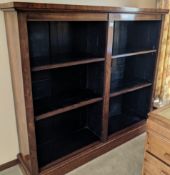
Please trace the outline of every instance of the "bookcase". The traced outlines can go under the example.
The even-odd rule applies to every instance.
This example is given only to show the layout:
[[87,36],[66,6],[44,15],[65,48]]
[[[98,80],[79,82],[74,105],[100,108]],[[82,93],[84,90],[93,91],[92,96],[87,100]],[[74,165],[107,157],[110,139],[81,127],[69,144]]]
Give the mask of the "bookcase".
[[160,41],[166,10],[125,8],[69,5],[28,3],[14,2],[0,5],[0,7],[4,12],[7,36],[10,64],[14,95],[20,148],[20,154],[18,154],[18,158],[24,171],[28,174],[33,175],[53,175],[55,174],[62,175],[104,153],[144,132],[147,114],[152,108],[152,101],[155,83],[156,70],[159,56],[159,51]]

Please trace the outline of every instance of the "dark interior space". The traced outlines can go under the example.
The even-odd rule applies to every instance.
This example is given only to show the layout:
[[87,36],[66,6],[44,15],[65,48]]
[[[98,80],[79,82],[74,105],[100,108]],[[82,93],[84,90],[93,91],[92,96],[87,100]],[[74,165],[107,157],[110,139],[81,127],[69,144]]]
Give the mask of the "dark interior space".
[[92,143],[100,139],[101,134],[102,102],[94,104],[85,107],[74,110],[43,120],[39,121],[36,125],[37,145],[38,156],[39,166],[41,167],[55,160],[67,155]]
[[157,49],[158,47],[159,39],[159,35],[160,31],[161,21],[116,21],[114,27],[113,46],[112,56],[113,55],[114,55],[126,53],[137,52],[137,51],[150,50]]
[[[58,22],[60,21],[53,22],[49,21],[40,22],[30,21],[28,25],[29,42],[32,85],[33,102],[36,125],[37,153],[40,168],[54,161],[69,155],[92,143],[101,140],[103,129],[107,129],[102,127],[104,118],[109,118],[108,124],[108,133],[110,135],[127,127],[146,119],[148,113],[150,109],[151,98],[156,61],[160,28],[160,21],[116,21],[114,26],[113,39],[113,45],[111,61],[111,73],[110,92],[109,117],[103,115],[103,109],[104,87],[109,88],[105,85],[104,77],[109,73],[104,68],[105,63],[106,39],[107,34],[106,27],[106,22],[72,22]],[[74,108],[74,105],[93,99],[99,99],[101,100],[83,106]],[[52,112],[60,109],[59,113]],[[65,110],[68,106],[70,110]]]
[[150,87],[139,90],[112,98],[110,98],[110,105],[109,124],[109,130],[108,128],[109,135],[125,128],[131,125],[146,119],[147,117],[147,113],[149,112],[150,108],[151,98],[150,100],[152,88]]
[[128,57],[116,58],[112,60],[111,75],[111,93],[113,93],[126,88],[130,88],[134,86],[141,86],[146,84],[150,85],[153,81],[156,62],[156,54],[154,53],[149,53],[151,54],[147,54],[141,55]]
[[28,22],[29,42],[30,49],[31,65],[34,66],[38,66],[50,64],[54,64],[73,61],[78,61],[84,59],[89,59],[102,58],[104,57],[106,36],[106,22],[98,22],[92,21],[94,22]]
[[70,105],[81,102],[82,101],[91,99],[103,96],[103,89],[104,67],[103,63],[95,63],[93,64],[89,64],[58,69],[49,70],[32,73],[32,85],[33,91],[34,107],[34,111],[36,116],[50,111]]

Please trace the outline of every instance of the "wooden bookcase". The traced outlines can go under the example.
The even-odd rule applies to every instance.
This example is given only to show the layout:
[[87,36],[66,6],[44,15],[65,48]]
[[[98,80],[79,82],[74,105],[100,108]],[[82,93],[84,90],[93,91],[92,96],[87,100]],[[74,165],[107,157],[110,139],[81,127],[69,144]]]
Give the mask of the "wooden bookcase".
[[156,70],[159,54],[159,44],[164,18],[168,10],[104,7],[30,3],[13,2],[13,3],[0,4],[0,8],[4,11],[11,71],[15,103],[20,149],[20,153],[18,158],[25,172],[31,175],[46,175],[63,174],[110,150],[145,131],[145,121],[148,113],[152,108],[152,98],[154,89]]

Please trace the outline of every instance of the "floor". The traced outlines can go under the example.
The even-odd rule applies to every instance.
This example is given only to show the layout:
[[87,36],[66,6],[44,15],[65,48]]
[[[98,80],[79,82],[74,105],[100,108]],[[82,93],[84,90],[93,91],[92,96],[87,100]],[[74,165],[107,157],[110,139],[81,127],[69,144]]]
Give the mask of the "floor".
[[[97,158],[82,166],[67,174],[68,175],[141,175],[142,164],[143,160],[144,146],[145,138],[145,134],[143,134],[128,142]],[[18,166],[16,166],[1,172],[0,171],[0,175],[22,175],[21,171]]]

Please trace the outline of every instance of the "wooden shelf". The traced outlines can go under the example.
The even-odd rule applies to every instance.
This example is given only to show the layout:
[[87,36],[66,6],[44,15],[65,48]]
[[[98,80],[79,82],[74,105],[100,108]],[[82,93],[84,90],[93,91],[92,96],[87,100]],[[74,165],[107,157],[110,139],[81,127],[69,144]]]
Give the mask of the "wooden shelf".
[[102,97],[97,97],[99,98],[95,98],[87,100],[86,100],[70,105],[54,110],[37,116],[35,118],[36,122],[37,121],[51,117],[54,117],[52,116],[57,115],[68,111],[82,107],[88,105],[101,101],[102,101]]
[[131,92],[144,88],[151,86],[152,86],[152,83],[148,82],[133,82],[130,87],[128,84],[126,88],[126,86],[120,90],[116,90],[110,93],[110,97],[115,97],[126,93]]
[[117,54],[112,56],[112,59],[118,58],[127,57],[138,55],[147,54],[151,53],[155,53],[158,51],[155,49],[151,50],[147,50],[139,51],[132,51],[127,53],[121,54]]
[[50,65],[37,66],[32,68],[32,72],[40,71],[45,70],[55,69],[60,68],[66,67],[79,65],[86,64],[101,62],[105,60],[104,58],[93,58],[89,59],[86,59],[78,61],[64,62],[66,63],[51,64],[52,65],[48,64]]
[[57,95],[50,96],[42,98],[36,99],[34,101],[34,106],[36,107],[34,111],[34,115],[37,116],[43,115],[49,113],[51,113],[51,111],[58,111],[56,114],[61,113],[63,113],[59,111],[62,111],[61,109],[65,108],[64,112],[71,108],[71,110],[73,106],[77,108],[77,105],[81,107],[83,105],[87,103],[87,104],[97,100],[101,98],[102,94],[98,94],[91,90],[87,89],[80,89],[78,88],[73,91],[70,91],[72,90],[66,92],[66,91]]

